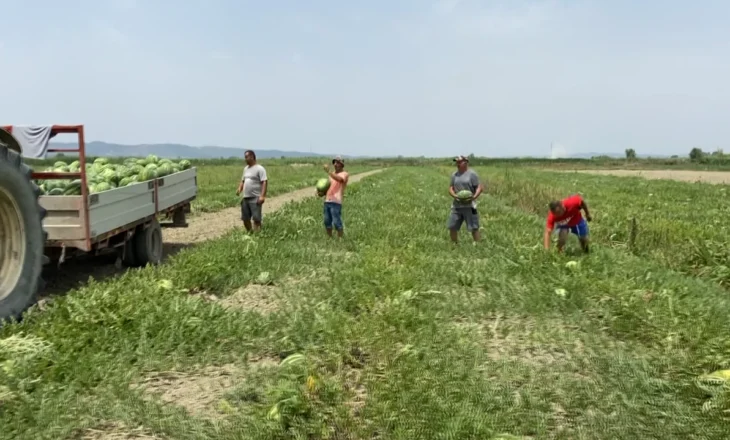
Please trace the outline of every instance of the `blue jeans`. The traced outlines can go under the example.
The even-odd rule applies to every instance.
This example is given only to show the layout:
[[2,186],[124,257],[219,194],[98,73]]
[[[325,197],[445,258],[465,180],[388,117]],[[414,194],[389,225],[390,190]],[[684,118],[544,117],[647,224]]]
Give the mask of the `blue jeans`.
[[343,230],[342,213],[342,205],[338,203],[330,202],[325,202],[323,211],[324,217],[324,224],[325,228],[330,229]]

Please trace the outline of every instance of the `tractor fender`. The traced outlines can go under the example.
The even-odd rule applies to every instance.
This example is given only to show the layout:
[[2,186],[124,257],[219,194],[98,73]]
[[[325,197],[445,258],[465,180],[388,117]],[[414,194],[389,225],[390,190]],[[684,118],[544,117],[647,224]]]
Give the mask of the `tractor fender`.
[[22,149],[20,144],[11,133],[0,127],[0,147],[4,146],[5,147],[20,154],[22,153]]

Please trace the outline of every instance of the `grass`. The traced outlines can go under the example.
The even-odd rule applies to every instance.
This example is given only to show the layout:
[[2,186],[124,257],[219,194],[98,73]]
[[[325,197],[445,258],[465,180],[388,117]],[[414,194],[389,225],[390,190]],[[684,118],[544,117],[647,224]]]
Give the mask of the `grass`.
[[[726,287],[730,286],[730,252],[726,244],[730,228],[726,220],[730,214],[729,196],[726,186],[701,183],[690,184],[668,180],[648,180],[636,177],[598,176],[580,173],[562,174],[547,171],[507,170],[483,167],[480,171],[488,180],[490,193],[527,212],[545,216],[547,201],[565,197],[570,194],[580,192],[593,209],[594,221],[591,226],[592,240],[606,246],[631,252],[638,256],[651,259],[660,265],[710,280]],[[636,227],[632,227],[632,219],[636,219]]]
[[[194,212],[213,212],[226,208],[236,206],[240,199],[235,193],[242,174],[243,164],[232,164],[228,161],[222,161],[218,162],[208,161],[213,163],[199,166],[198,184],[199,188],[198,198],[194,201],[192,207]],[[327,159],[318,160],[304,159],[298,162],[286,162],[276,159],[270,160],[264,159],[258,162],[266,168],[270,184],[268,191],[268,196],[275,196],[314,185],[318,178],[327,177],[322,168]],[[347,164],[347,170],[351,175],[375,169],[375,165],[362,161]]]
[[[91,284],[56,301],[45,311],[31,310],[24,322],[0,329],[0,425],[2,438],[37,439],[91,438],[92,432],[135,432],[142,436],[173,439],[302,438],[360,439],[471,438],[576,439],[727,439],[730,403],[727,391],[698,387],[697,376],[730,365],[730,346],[727,291],[716,284],[672,270],[659,261],[599,243],[588,257],[575,257],[575,243],[563,257],[539,248],[543,220],[514,202],[509,191],[495,191],[480,202],[485,241],[474,247],[467,238],[457,247],[450,246],[445,228],[448,206],[446,170],[429,167],[397,167],[349,187],[344,212],[347,235],[343,242],[324,240],[321,224],[321,201],[310,199],[275,212],[262,234],[254,238],[239,231],[180,253],[164,266],[131,271],[116,280]],[[579,261],[577,268],[565,264],[572,259]]]

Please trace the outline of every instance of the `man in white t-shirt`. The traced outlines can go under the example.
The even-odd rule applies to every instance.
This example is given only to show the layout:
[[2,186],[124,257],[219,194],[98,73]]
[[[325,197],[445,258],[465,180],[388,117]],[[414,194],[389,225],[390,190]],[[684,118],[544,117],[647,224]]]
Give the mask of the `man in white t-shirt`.
[[265,168],[257,163],[255,152],[248,150],[244,154],[246,164],[236,194],[239,195],[243,193],[241,201],[241,218],[247,231],[260,231],[262,222],[262,206],[265,201],[268,184],[267,174]]

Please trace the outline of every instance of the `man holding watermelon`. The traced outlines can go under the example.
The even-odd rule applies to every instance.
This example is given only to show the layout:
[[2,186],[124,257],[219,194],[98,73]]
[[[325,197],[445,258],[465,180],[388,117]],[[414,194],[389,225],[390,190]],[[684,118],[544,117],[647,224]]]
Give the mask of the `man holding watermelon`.
[[449,189],[449,193],[454,200],[451,207],[451,212],[447,224],[452,242],[458,243],[458,233],[461,227],[462,223],[466,223],[467,229],[471,232],[474,242],[480,241],[480,225],[478,212],[476,206],[476,201],[483,191],[484,187],[481,183],[478,174],[468,167],[469,161],[465,156],[459,156],[453,159],[457,166],[457,170],[452,174]]
[[327,173],[329,178],[327,183],[323,185],[317,184],[317,195],[321,197],[324,196],[325,200],[323,211],[324,223],[327,235],[332,237],[333,227],[337,232],[337,236],[342,239],[344,227],[342,220],[342,207],[344,192],[349,179],[349,174],[344,169],[344,161],[339,155],[332,160],[334,171],[330,170],[330,165],[325,164],[324,169]]
[[[590,222],[592,219],[587,205],[580,195],[576,194],[560,201],[553,201],[549,203],[549,209],[544,236],[544,248],[549,250],[550,242],[550,237],[556,228],[559,231],[557,249],[561,253],[570,231],[578,237],[582,248],[585,253],[589,253],[589,230],[586,220]],[[581,210],[585,211],[585,220],[582,215]]]

